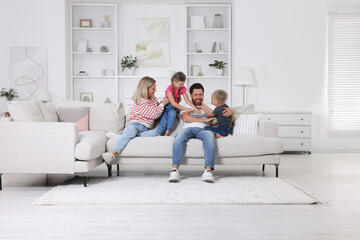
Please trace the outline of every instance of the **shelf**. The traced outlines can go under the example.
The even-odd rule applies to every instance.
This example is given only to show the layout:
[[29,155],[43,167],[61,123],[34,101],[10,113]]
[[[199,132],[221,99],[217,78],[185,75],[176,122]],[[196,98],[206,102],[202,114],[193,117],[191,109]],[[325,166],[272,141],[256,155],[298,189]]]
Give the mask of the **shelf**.
[[72,78],[77,79],[115,79],[115,76],[72,76]]
[[74,52],[71,54],[76,55],[115,55],[115,53],[113,52]]
[[226,28],[200,28],[196,29],[192,28],[187,28],[188,31],[227,31],[230,29]]
[[[118,78],[129,79],[139,79],[143,77],[144,76],[118,76]],[[156,77],[151,77],[156,80],[157,79],[169,79],[172,77],[170,76],[156,76],[158,77],[154,76]]]
[[187,76],[188,79],[227,79],[230,77],[228,76]]
[[72,30],[79,31],[115,31],[115,28],[85,28],[75,27],[73,28],[72,29]]
[[194,53],[188,52],[187,55],[228,55],[228,53]]

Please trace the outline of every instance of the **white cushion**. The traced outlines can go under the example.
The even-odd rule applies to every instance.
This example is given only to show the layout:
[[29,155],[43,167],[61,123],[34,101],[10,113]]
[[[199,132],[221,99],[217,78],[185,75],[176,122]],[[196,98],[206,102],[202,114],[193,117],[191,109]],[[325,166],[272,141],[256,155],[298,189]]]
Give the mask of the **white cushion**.
[[81,131],[83,132],[79,132],[79,141],[75,149],[75,158],[79,160],[91,160],[100,157],[102,152],[105,152],[106,136],[105,137],[106,132],[102,131]]
[[45,103],[41,101],[37,101],[37,104],[38,102],[42,114],[46,122],[59,122],[59,120],[57,112],[56,107],[50,102]]
[[122,103],[118,104],[106,103],[82,102],[78,101],[61,101],[60,104],[61,107],[90,107],[89,122],[90,131],[106,131],[106,132],[110,131],[118,133],[124,128],[125,124],[125,112]]
[[15,120],[13,121],[24,122],[44,122],[45,120],[41,112],[41,110],[36,100],[27,100],[23,101],[11,101],[7,102],[8,112],[9,110],[11,117]]
[[240,106],[232,108],[234,110],[234,114],[251,114],[255,113],[255,109],[253,104],[251,104],[244,106]]
[[233,134],[236,135],[252,135],[257,136],[258,134],[258,123],[261,116],[261,112],[256,114],[239,114],[235,115],[235,123],[233,129]]
[[[135,157],[172,157],[172,148],[174,137],[157,136],[155,137],[136,137],[130,140],[125,149],[121,152],[120,156]],[[118,138],[116,137],[110,139],[107,143],[107,151],[112,150]]]

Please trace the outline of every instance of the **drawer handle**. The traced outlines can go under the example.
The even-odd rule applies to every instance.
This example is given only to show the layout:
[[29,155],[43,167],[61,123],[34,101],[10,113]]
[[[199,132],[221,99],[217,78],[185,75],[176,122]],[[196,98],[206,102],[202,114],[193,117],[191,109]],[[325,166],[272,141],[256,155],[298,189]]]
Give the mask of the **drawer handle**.
[[268,120],[271,120],[271,118],[268,118]]
[[305,119],[301,118],[301,122],[302,121]]
[[301,145],[304,145],[302,142]]
[[300,132],[303,133],[303,131]]

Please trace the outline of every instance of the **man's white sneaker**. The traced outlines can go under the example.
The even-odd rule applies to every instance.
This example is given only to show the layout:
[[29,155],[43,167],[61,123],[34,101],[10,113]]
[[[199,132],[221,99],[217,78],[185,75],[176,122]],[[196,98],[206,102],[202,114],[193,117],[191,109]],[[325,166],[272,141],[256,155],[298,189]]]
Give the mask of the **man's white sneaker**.
[[205,170],[202,176],[202,180],[209,183],[214,183],[214,180],[212,172],[209,170]]
[[104,161],[108,164],[114,159],[115,159],[115,156],[110,152],[104,152],[103,154],[102,152],[102,157]]
[[168,180],[170,182],[179,182],[181,177],[180,176],[180,175],[178,170],[174,168],[170,173],[170,176]]
[[106,133],[106,137],[109,139],[114,138],[120,136],[114,132],[110,132],[112,131]]

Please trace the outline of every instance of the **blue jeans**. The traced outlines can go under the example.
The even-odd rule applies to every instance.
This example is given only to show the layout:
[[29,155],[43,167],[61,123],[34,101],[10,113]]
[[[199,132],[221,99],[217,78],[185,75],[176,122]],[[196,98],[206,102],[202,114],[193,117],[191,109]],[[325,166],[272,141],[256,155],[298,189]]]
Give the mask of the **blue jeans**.
[[205,158],[205,167],[211,167],[212,171],[214,168],[214,161],[216,149],[216,143],[215,136],[213,132],[196,127],[191,127],[189,128],[185,128],[179,131],[177,134],[173,144],[173,165],[181,166],[180,165],[185,150],[187,141],[192,138],[195,138],[203,141],[203,146]]
[[156,131],[154,130],[150,130],[145,126],[139,123],[134,122],[130,122],[125,128],[123,132],[119,137],[116,142],[115,146],[112,148],[118,153],[120,153],[126,146],[131,139],[138,136],[139,137],[153,137],[157,135]]
[[174,124],[176,118],[177,112],[178,111],[175,111],[173,106],[169,103],[170,104],[165,105],[164,110],[157,128],[157,133],[161,135],[165,134],[165,130],[171,130]]
[[227,136],[229,135],[227,134],[232,134],[232,128],[228,126],[224,125],[216,127],[208,126],[204,127],[204,130],[208,130],[214,132],[212,133],[218,134],[224,137]]

